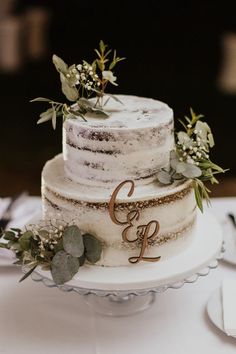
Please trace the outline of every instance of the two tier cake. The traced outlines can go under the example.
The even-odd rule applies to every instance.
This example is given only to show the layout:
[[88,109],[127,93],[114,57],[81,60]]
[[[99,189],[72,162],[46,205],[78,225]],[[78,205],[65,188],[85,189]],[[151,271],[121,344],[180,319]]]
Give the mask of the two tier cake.
[[[157,173],[163,168],[168,168],[170,161],[170,151],[174,149],[173,110],[163,103],[152,99],[132,96],[118,95],[119,102],[110,99],[106,106],[106,110],[109,114],[109,119],[100,119],[92,114],[86,114],[86,122],[81,119],[68,119],[64,122],[63,131],[63,153],[46,163],[42,175],[42,188],[43,214],[44,218],[60,218],[68,222],[75,222],[83,232],[87,232],[96,236],[102,242],[103,248],[102,254],[98,265],[111,266],[131,265],[131,260],[138,256],[142,247],[144,252],[143,257],[155,259],[160,256],[163,260],[184,250],[191,241],[194,234],[194,224],[196,217],[196,204],[191,181],[178,181],[166,186],[160,184],[157,180]],[[114,205],[115,219],[119,221],[114,223],[109,207],[112,195],[116,187],[124,181],[128,181],[118,191]],[[147,242],[143,245],[143,233],[145,228],[151,221]],[[132,195],[128,196],[133,183]],[[128,228],[125,239],[123,231]]]

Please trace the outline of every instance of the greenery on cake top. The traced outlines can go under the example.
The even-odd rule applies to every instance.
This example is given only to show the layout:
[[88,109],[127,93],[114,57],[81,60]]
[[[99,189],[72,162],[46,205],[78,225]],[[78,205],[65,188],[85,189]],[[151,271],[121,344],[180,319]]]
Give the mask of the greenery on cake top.
[[158,173],[157,177],[160,183],[165,184],[170,184],[177,180],[185,180],[192,179],[197,204],[200,210],[203,211],[203,206],[202,199],[205,198],[208,204],[210,200],[209,196],[210,190],[205,186],[205,182],[210,181],[212,185],[218,182],[215,175],[226,171],[214,163],[210,160],[210,150],[214,145],[214,139],[209,125],[201,120],[205,116],[195,114],[195,112],[190,108],[190,118],[185,115],[184,120],[179,120],[184,128],[184,131],[175,132],[176,141],[175,150],[172,150],[170,154],[170,168],[164,168]]
[[[40,118],[37,123],[39,124],[51,120],[53,128],[56,129],[57,118],[62,117],[63,121],[69,118],[81,118],[86,122],[86,113],[91,113],[100,118],[108,118],[108,113],[103,109],[111,98],[121,103],[122,103],[116,96],[106,93],[105,93],[108,83],[117,86],[117,78],[114,74],[114,69],[118,63],[126,58],[117,56],[116,50],[108,49],[108,46],[101,40],[99,44],[99,48],[94,50],[97,56],[91,64],[84,60],[79,64],[74,64],[69,66],[60,58],[54,54],[52,60],[60,76],[61,86],[62,91],[68,101],[70,101],[70,104],[63,102],[63,103],[42,97],[35,98],[30,102],[46,102],[51,106],[46,111],[40,114]],[[94,101],[88,100],[94,96]]]
[[82,234],[81,230],[76,225],[60,222],[56,220],[48,220],[34,225],[30,225],[24,230],[13,228],[7,231],[0,231],[0,239],[4,240],[0,244],[0,248],[5,248],[14,252],[17,260],[15,263],[23,266],[24,275],[20,281],[24,280],[35,270],[37,266],[41,266],[43,270],[50,270],[55,284],[60,285],[69,281],[78,271],[80,266],[84,264],[85,260],[92,264],[96,263],[100,258],[102,250],[102,244],[96,237],[88,233]]

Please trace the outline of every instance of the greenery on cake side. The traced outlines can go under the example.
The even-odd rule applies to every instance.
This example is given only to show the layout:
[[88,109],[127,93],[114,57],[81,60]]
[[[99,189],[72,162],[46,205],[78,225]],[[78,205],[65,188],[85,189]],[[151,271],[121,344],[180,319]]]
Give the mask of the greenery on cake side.
[[30,226],[24,230],[13,228],[9,230],[0,232],[0,240],[4,241],[0,243],[0,248],[5,248],[14,252],[17,260],[15,264],[23,266],[24,276],[19,280],[21,281],[28,277],[39,265],[44,270],[50,270],[55,284],[61,285],[69,281],[75,275],[86,260],[92,264],[96,263],[100,258],[102,250],[102,245],[100,241],[92,235],[87,233],[83,234],[77,226],[55,221],[50,220]]
[[[116,96],[104,92],[105,91],[109,83],[118,87],[117,81],[116,83],[117,78],[114,74],[114,69],[117,63],[125,59],[117,56],[116,50],[108,49],[108,46],[101,40],[99,44],[99,48],[94,50],[97,56],[91,64],[84,60],[79,64],[74,64],[69,66],[60,58],[54,54],[52,60],[60,76],[61,86],[62,91],[68,101],[70,101],[70,104],[63,102],[57,102],[48,98],[40,97],[31,100],[31,102],[46,102],[51,106],[46,111],[40,114],[40,118],[37,123],[39,124],[51,120],[53,128],[56,129],[57,118],[62,117],[63,121],[69,118],[82,118],[85,122],[86,120],[85,114],[89,112],[100,118],[108,118],[108,113],[103,109],[111,98],[123,104]],[[88,99],[95,97],[94,102]]]
[[209,125],[201,120],[205,116],[195,114],[191,108],[190,110],[191,118],[185,116],[185,121],[179,120],[184,127],[184,131],[176,132],[175,138],[176,138],[175,150],[172,150],[170,154],[170,166],[168,169],[164,168],[158,173],[157,177],[160,183],[165,184],[170,184],[177,180],[192,180],[197,204],[200,210],[203,211],[203,205],[202,201],[204,197],[209,204],[210,200],[209,195],[210,191],[204,183],[210,180],[211,184],[219,183],[215,176],[216,174],[223,173],[226,171],[214,163],[210,159],[210,150],[214,145],[214,139]]

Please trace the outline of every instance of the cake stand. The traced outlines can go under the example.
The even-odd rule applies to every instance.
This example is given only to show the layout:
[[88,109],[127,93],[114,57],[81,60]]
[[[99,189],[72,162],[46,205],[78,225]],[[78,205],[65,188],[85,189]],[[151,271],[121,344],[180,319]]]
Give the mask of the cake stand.
[[41,282],[48,287],[57,287],[61,290],[67,292],[73,291],[83,296],[87,304],[92,307],[94,311],[103,314],[115,316],[121,316],[133,314],[146,309],[156,300],[156,294],[161,293],[169,289],[178,289],[187,283],[192,283],[196,282],[198,278],[209,274],[210,270],[216,268],[218,264],[218,260],[222,258],[223,250],[222,231],[220,225],[213,215],[207,211],[202,214],[198,214],[195,237],[186,250],[176,256],[170,258],[156,263],[147,263],[143,262],[133,266],[107,267],[84,265],[74,277],[73,279],[64,285],[57,286],[53,281],[50,272],[37,269],[32,273],[32,280]]

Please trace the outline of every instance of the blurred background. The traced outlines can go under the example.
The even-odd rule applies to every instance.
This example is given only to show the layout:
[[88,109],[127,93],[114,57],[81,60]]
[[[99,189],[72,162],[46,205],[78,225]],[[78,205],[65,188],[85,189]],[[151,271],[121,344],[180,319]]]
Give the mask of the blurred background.
[[174,109],[176,120],[189,112],[190,105],[197,112],[205,115],[215,135],[216,145],[212,153],[212,159],[223,167],[230,169],[219,187],[213,189],[213,195],[236,195],[236,164],[234,154],[236,150],[236,144],[234,124],[236,117],[236,19],[235,15],[236,5],[213,1],[174,1],[170,2],[145,0],[142,5],[126,1],[109,2],[70,0],[53,1],[19,0],[0,0],[0,88],[1,92],[0,157],[0,196],[8,196],[25,189],[36,195],[40,194],[41,171],[45,162],[61,151],[61,129],[53,130],[50,123],[36,126],[39,113],[46,109],[43,103],[28,103],[31,98],[42,96],[58,100],[62,99],[58,74],[51,62],[52,53],[56,53],[69,64],[80,63],[82,59],[92,60],[94,56],[93,50],[101,38],[112,48],[116,48],[119,56],[124,56],[128,59],[118,65],[116,70],[119,86],[112,91],[116,93],[132,94],[150,97],[164,101]]

